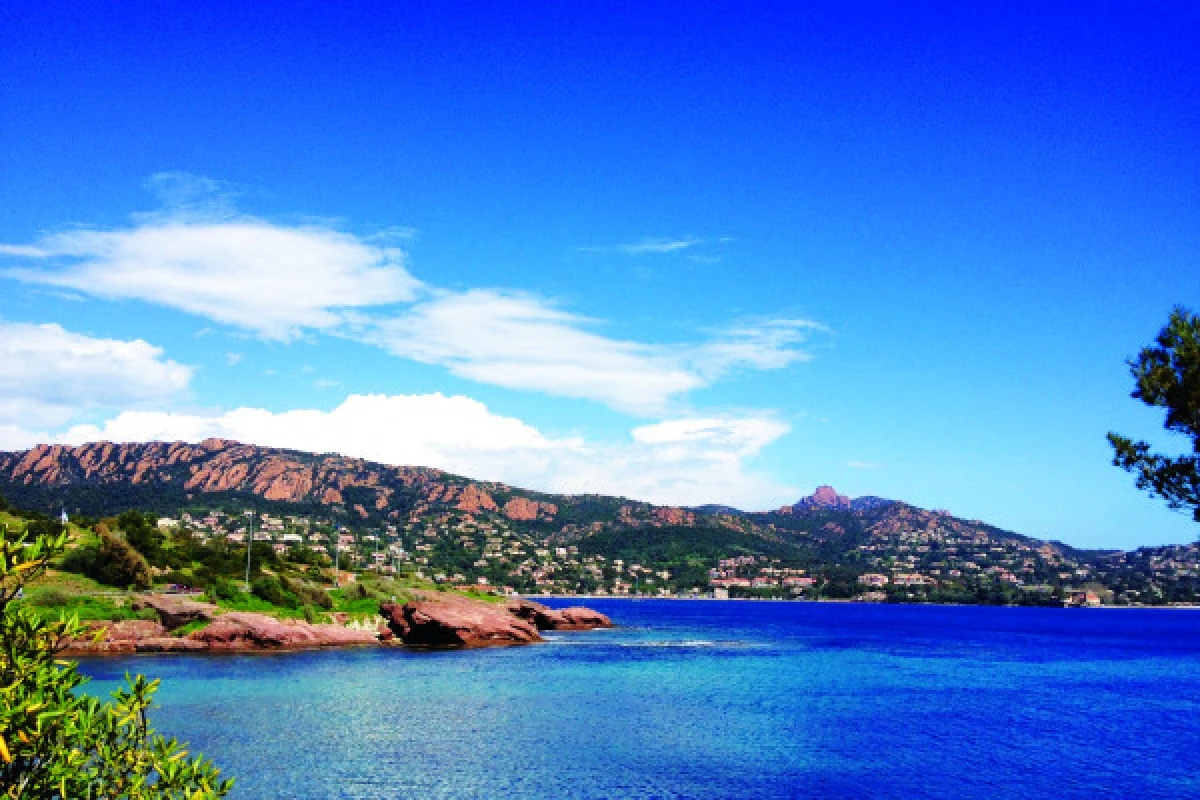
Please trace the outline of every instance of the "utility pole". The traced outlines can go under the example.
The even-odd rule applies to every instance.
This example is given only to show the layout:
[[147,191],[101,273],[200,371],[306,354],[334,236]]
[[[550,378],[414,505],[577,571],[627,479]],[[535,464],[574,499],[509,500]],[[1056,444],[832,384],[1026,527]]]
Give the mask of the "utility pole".
[[340,587],[339,561],[340,553],[340,534],[336,533],[334,534],[335,564],[335,571],[334,580],[335,588]]
[[244,591],[248,593],[250,590],[249,581],[251,558],[251,550],[253,542],[253,532],[254,512],[252,508],[250,511],[244,512],[244,514],[249,516],[249,532],[247,542],[247,556],[244,586]]

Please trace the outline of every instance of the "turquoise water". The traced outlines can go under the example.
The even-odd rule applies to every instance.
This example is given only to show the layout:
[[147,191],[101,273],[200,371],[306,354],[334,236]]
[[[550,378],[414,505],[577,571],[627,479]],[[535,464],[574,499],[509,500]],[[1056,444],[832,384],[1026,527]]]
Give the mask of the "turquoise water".
[[432,654],[380,649],[245,656],[145,656],[83,662],[93,692],[112,689],[128,669],[164,679],[153,724],[190,742],[238,778],[236,798],[1134,798],[1200,798],[1200,611],[1069,610],[788,603],[600,600],[588,603],[625,626],[612,631],[554,634],[545,646]]

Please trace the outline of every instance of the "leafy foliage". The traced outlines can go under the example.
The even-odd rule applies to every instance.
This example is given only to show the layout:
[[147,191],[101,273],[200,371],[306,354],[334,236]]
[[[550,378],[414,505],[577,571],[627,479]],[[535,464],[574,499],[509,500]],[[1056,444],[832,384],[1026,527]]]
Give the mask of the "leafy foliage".
[[277,577],[273,576],[264,576],[255,580],[251,585],[251,591],[256,596],[272,605],[290,608],[295,608],[299,606],[297,598],[290,593],[285,591]]
[[168,566],[168,561],[163,546],[165,538],[158,528],[155,520],[152,516],[143,514],[136,510],[129,510],[120,514],[115,523],[124,532],[126,542],[144,556],[148,563],[155,566]]
[[146,558],[126,541],[113,534],[104,524],[98,524],[96,529],[100,542],[82,544],[69,552],[63,559],[62,566],[65,570],[85,575],[109,586],[147,588],[152,584],[152,574]]
[[59,556],[67,546],[67,533],[51,536],[0,526],[0,695],[0,798],[131,798],[135,800],[224,797],[232,787],[232,780],[222,780],[218,770],[201,756],[192,757],[176,739],[164,739],[149,727],[146,712],[159,682],[135,676],[106,703],[75,691],[88,680],[77,672],[76,664],[55,657],[65,642],[84,633],[75,617],[46,621],[16,601],[23,589],[45,573],[50,560]]
[[1145,348],[1129,364],[1136,386],[1131,396],[1151,406],[1166,409],[1165,430],[1191,437],[1192,453],[1175,457],[1151,452],[1151,445],[1112,433],[1107,436],[1114,449],[1114,464],[1135,474],[1137,487],[1163,498],[1172,509],[1191,509],[1196,520],[1200,523],[1200,317],[1182,308],[1176,308],[1157,337],[1155,345]]

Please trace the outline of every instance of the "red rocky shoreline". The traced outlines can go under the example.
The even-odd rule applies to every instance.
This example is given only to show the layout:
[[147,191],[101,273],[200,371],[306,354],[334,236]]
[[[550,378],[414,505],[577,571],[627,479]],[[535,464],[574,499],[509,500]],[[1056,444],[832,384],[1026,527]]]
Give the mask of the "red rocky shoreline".
[[[279,619],[257,612],[222,612],[214,605],[170,595],[151,594],[138,596],[132,605],[135,610],[152,609],[159,618],[86,623],[91,634],[68,642],[61,653],[69,656],[122,655],[138,653],[245,652],[279,651],[341,647],[393,645],[426,648],[451,649],[520,645],[542,642],[541,631],[573,631],[612,627],[609,617],[584,607],[555,610],[530,600],[514,599],[504,603],[490,603],[459,595],[427,593],[408,603],[383,603],[376,627],[348,624],[347,615],[332,614],[333,623],[310,623],[300,620]],[[195,622],[207,622],[205,626],[178,636],[177,630]]]

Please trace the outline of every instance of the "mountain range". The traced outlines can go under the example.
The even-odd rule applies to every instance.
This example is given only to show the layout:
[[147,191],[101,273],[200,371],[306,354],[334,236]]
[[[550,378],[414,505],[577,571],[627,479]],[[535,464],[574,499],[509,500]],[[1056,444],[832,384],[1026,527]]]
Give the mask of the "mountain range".
[[[865,579],[893,586],[902,580],[907,595],[970,602],[1015,602],[1036,594],[1061,599],[1076,586],[1092,582],[1128,602],[1144,602],[1149,597],[1173,603],[1200,599],[1200,551],[1195,547],[1144,548],[1130,553],[1082,550],[1062,543],[1041,541],[974,520],[877,497],[850,498],[825,485],[791,505],[771,511],[747,512],[726,506],[672,507],[611,496],[550,494],[469,478],[426,467],[394,466],[333,454],[317,454],[211,439],[200,442],[94,443],[79,446],[41,445],[25,451],[0,453],[0,494],[19,507],[56,514],[61,510],[96,518],[135,508],[171,516],[186,511],[257,509],[266,513],[324,519],[355,532],[386,531],[413,546],[423,542],[470,578],[471,565],[487,561],[461,550],[457,529],[478,523],[541,548],[621,560],[669,573],[672,588],[697,587],[719,580],[781,582],[783,575],[812,575],[831,597],[856,595]],[[521,576],[491,564],[487,575],[509,583]]]
[[[771,539],[776,537],[764,515],[715,504],[689,508],[655,505],[621,498],[592,495],[553,495],[512,487],[502,483],[473,480],[431,468],[387,465],[356,458],[256,446],[220,439],[208,439],[201,442],[92,443],[79,446],[41,445],[25,451],[0,453],[0,492],[20,506],[54,512],[60,509],[90,516],[112,515],[133,507],[170,514],[184,507],[253,505],[269,510],[333,515],[348,525],[372,526],[435,512],[491,514],[546,532],[570,533],[580,525],[614,527],[719,525]],[[884,508],[896,502],[876,497],[850,498],[822,485],[811,495],[774,513],[799,516],[812,511],[866,511]]]

